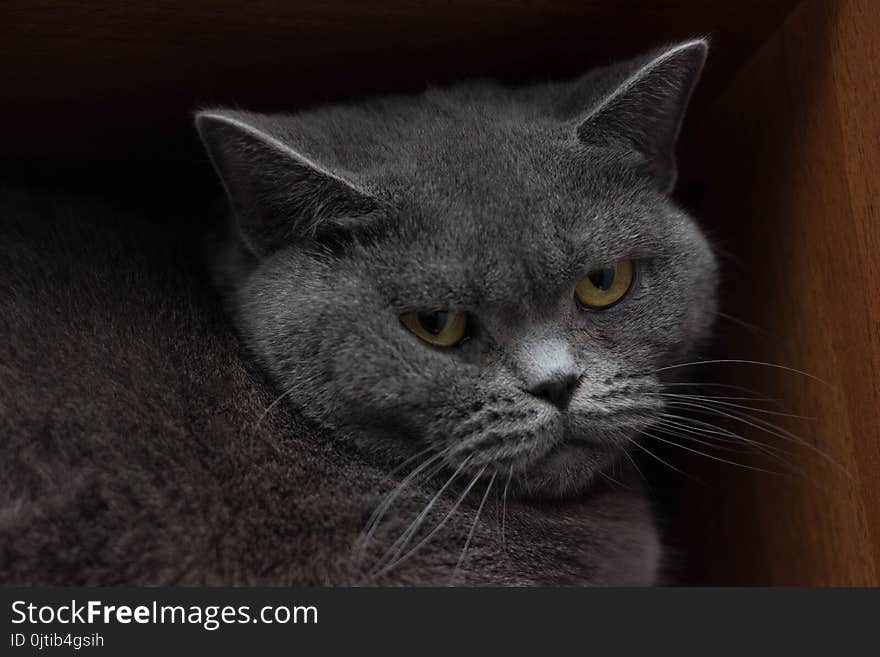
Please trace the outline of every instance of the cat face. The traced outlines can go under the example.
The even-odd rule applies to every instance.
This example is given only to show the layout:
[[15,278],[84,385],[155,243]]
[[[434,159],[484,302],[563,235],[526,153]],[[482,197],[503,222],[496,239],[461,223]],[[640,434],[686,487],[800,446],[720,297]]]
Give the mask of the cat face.
[[714,314],[715,262],[707,242],[692,220],[667,197],[675,177],[672,153],[684,108],[705,56],[704,42],[683,44],[613,68],[596,71],[575,82],[510,90],[483,84],[430,92],[416,98],[391,98],[286,118],[212,111],[198,115],[199,130],[226,187],[250,264],[234,281],[237,318],[247,344],[287,398],[320,422],[347,429],[364,447],[398,459],[428,449],[438,464],[465,474],[510,476],[513,487],[532,494],[564,494],[576,491],[613,463],[662,410],[657,369],[680,359],[705,335]]

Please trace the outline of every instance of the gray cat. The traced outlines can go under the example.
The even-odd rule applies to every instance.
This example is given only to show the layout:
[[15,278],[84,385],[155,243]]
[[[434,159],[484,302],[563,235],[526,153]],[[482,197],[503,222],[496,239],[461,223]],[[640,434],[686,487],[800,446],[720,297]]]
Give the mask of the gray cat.
[[482,82],[281,117],[217,110],[198,113],[196,125],[231,202],[229,234],[214,244],[213,271],[238,330],[229,331],[184,247],[146,221],[108,216],[102,209],[64,209],[45,201],[6,199],[0,253],[3,340],[0,394],[4,454],[0,492],[0,582],[35,584],[653,584],[662,553],[648,503],[625,452],[662,411],[659,369],[688,354],[707,334],[715,309],[716,264],[711,249],[696,224],[668,198],[675,182],[674,148],[685,108],[705,59],[706,43],[691,41],[589,73],[576,81],[510,89]]

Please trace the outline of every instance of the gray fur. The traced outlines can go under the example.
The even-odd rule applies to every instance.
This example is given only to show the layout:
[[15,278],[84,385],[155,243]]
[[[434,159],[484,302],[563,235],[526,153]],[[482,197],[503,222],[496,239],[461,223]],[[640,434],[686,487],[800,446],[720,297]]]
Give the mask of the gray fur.
[[[477,506],[470,499],[429,545],[387,573],[374,577],[374,566],[446,479],[418,481],[398,498],[361,558],[354,548],[371,513],[404,476],[365,459],[280,404],[263,414],[275,396],[242,361],[239,345],[193,265],[189,247],[174,234],[101,204],[6,191],[0,194],[0,436],[0,585],[445,585],[451,582]],[[500,585],[649,583],[657,554],[650,514],[635,479],[619,490],[604,489],[589,498],[557,504],[507,500],[502,541],[500,495],[491,496],[454,583]],[[448,511],[457,494],[439,500],[424,526],[432,529]]]
[[[657,416],[660,381],[652,371],[683,356],[705,336],[714,312],[715,260],[699,228],[666,195],[675,177],[671,149],[706,46],[695,42],[587,74],[578,81],[511,89],[480,83],[275,117],[219,110],[200,113],[197,125],[227,190],[235,218],[230,238],[216,248],[215,269],[239,333],[232,335],[180,247],[150,224],[95,208],[6,197],[0,227],[0,306],[3,334],[0,400],[4,458],[0,489],[0,582],[7,584],[650,584],[656,580],[661,550],[647,499],[621,457],[632,439]],[[637,283],[624,301],[602,314],[577,311],[571,293],[579,276],[623,256],[641,262]],[[461,347],[444,352],[423,344],[397,321],[402,312],[439,308],[465,309],[479,319],[479,332]],[[414,478],[364,542],[366,520],[407,473],[433,454],[437,475]],[[564,412],[528,390],[566,375],[581,378]],[[272,392],[246,364],[250,358],[271,378]],[[405,543],[398,540],[424,508],[424,520]],[[445,495],[435,495],[454,473]]]

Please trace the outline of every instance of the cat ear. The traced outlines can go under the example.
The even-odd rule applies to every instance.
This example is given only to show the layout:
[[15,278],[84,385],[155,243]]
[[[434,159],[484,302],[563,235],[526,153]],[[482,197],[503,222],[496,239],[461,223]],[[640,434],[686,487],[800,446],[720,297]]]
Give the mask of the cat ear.
[[706,40],[695,40],[673,46],[653,55],[600,102],[577,128],[577,136],[585,143],[607,146],[623,147],[634,150],[645,163],[650,174],[664,193],[671,191],[676,181],[675,146],[687,105],[705,62],[708,46]]
[[196,128],[227,193],[245,243],[258,256],[264,256],[293,241],[309,239],[314,240],[349,229],[378,209],[378,203],[353,183],[332,172],[261,128],[259,116],[227,111],[203,111],[196,114]]

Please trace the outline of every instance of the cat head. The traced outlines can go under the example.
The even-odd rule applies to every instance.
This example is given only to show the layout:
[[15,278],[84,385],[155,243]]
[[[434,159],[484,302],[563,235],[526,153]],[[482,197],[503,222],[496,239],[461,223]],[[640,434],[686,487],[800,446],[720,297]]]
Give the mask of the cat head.
[[411,97],[389,97],[282,117],[213,109],[197,114],[197,128],[229,197],[240,251],[231,294],[243,339],[289,400],[317,420],[341,429],[367,447],[397,459],[428,450],[439,464],[470,475],[512,475],[512,487],[530,493],[561,494],[582,488],[620,456],[662,410],[657,370],[688,353],[706,334],[715,310],[716,265],[711,249],[698,227],[669,197],[676,178],[674,149],[685,108],[705,60],[706,43],[697,39],[596,71],[573,81],[513,89],[477,82]]

